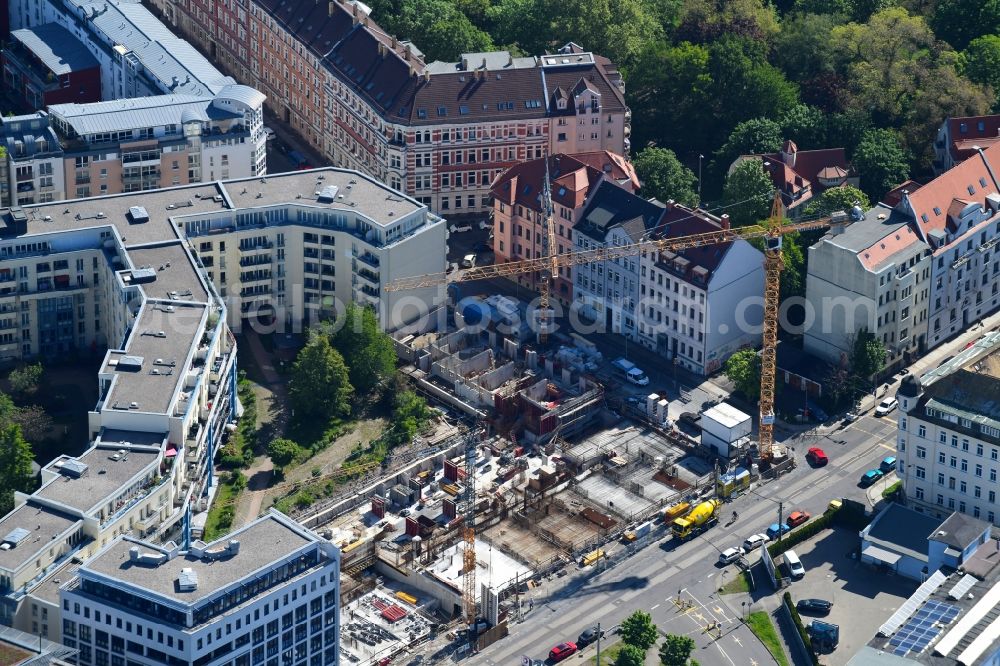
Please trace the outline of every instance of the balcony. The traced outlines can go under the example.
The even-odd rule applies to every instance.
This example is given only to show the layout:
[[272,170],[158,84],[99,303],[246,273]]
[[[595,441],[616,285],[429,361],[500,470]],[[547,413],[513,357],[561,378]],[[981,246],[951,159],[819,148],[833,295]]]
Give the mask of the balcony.
[[377,308],[380,302],[378,292],[367,287],[362,286],[353,288],[354,300],[362,304],[371,304]]
[[272,241],[261,241],[254,243],[241,243],[239,247],[240,251],[244,253],[255,253],[273,249],[274,245]]
[[354,254],[354,258],[374,268],[379,268],[379,258],[375,255],[367,252],[365,253]]
[[361,269],[356,272],[357,278],[366,285],[375,290],[377,296],[377,291],[379,287],[379,276],[365,269]]

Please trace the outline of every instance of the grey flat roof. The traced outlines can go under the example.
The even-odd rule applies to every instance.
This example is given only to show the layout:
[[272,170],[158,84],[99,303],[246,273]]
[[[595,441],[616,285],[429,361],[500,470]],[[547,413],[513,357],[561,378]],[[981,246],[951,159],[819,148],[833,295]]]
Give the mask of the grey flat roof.
[[[909,222],[908,218],[884,204],[879,204],[867,212],[863,220],[848,225],[841,233],[831,235],[826,237],[832,244],[855,252],[868,248],[881,239],[891,234],[900,228],[906,226]],[[878,219],[879,215],[884,215],[885,219]]]
[[166,433],[159,433],[121,430],[104,428],[100,431],[98,438],[98,444],[110,447],[119,448],[124,444],[143,446],[151,446],[160,448],[166,438]]
[[931,540],[937,541],[953,547],[961,551],[977,539],[987,528],[989,524],[979,519],[954,511],[930,536]]
[[[242,579],[248,578],[255,572],[293,554],[305,546],[318,541],[316,537],[308,538],[270,513],[243,528],[212,543],[224,546],[231,538],[241,542],[238,554],[213,561],[207,561],[188,555],[179,555],[157,566],[130,562],[129,549],[138,544],[141,552],[154,552],[151,546],[119,538],[83,565],[80,572],[94,571],[137,588],[188,604],[193,604]],[[177,580],[182,568],[191,568],[197,576],[198,585],[196,590],[185,592],[178,591]]]
[[66,28],[56,23],[47,23],[42,25],[12,31],[11,35],[25,46],[55,74],[60,75],[101,66],[97,60],[82,42]]
[[16,528],[22,528],[31,534],[11,550],[0,550],[0,568],[15,570],[24,563],[37,559],[37,554],[51,547],[52,542],[82,521],[80,518],[29,501],[0,519],[0,539]]
[[208,293],[197,272],[184,245],[180,241],[170,244],[129,248],[128,255],[135,268],[149,267],[156,272],[156,281],[142,284],[143,289],[148,297],[158,299],[204,302],[208,302]]
[[64,584],[75,576],[77,571],[81,565],[72,559],[68,559],[54,570],[40,583],[31,590],[31,595],[43,601],[59,606],[60,604],[59,588]]
[[873,522],[868,534],[870,540],[888,545],[926,559],[928,551],[928,538],[937,528],[941,521],[928,515],[920,513],[895,503],[891,503]]
[[[142,369],[135,371],[104,368],[115,373],[116,379],[104,402],[103,410],[122,409],[129,412],[131,402],[139,403],[132,411],[158,413],[166,413],[177,386],[183,382],[187,369],[186,360],[189,352],[202,333],[201,319],[207,307],[202,304],[182,304],[174,301],[172,313],[163,310],[164,304],[146,301],[128,337],[125,350],[128,355],[143,357]],[[154,364],[157,359],[176,364],[172,367]]]
[[[78,479],[62,474],[35,492],[38,497],[60,503],[86,513],[106,502],[133,478],[149,465],[156,462],[160,452],[131,449],[123,445],[108,446],[100,445],[89,450],[76,459],[88,466],[86,472]],[[110,457],[119,448],[125,448],[130,451],[127,456],[115,462]],[[56,470],[55,466],[57,462],[71,460],[65,455],[49,464],[46,469]]]
[[193,114],[193,118],[203,121],[214,119],[237,118],[242,116],[213,106],[213,97],[200,97],[192,95],[159,95],[158,96],[122,99],[81,104],[77,103],[52,104],[48,108],[51,114],[64,120],[79,135],[130,130],[140,128],[159,127],[173,124],[179,126],[184,121],[185,113]]

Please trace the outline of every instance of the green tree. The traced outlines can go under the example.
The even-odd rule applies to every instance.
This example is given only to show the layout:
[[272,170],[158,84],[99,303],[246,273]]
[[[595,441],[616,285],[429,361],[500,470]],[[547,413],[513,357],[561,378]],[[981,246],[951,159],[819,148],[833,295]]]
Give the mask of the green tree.
[[[713,82],[712,94],[714,119],[718,126],[718,131],[727,133],[741,121],[756,118],[778,118],[798,102],[798,86],[787,80],[782,72],[768,63],[762,42],[745,40],[727,34],[709,45],[710,71]],[[734,98],[741,101],[737,104],[733,103]]]
[[276,438],[269,443],[267,451],[270,458],[276,467],[283,469],[293,462],[301,453],[301,448],[294,441],[283,438]]
[[388,443],[391,447],[409,444],[432,415],[425,399],[411,390],[405,389],[395,395],[391,429],[386,435]]
[[806,263],[805,253],[803,252],[799,233],[788,233],[782,236],[782,254],[784,265],[780,278],[780,296],[782,300],[795,296],[801,297],[805,295]]
[[425,55],[428,62],[435,60],[456,61],[462,53],[491,51],[493,46],[490,36],[478,28],[449,0],[406,0],[402,5],[398,18],[394,23],[401,37],[412,40]]
[[826,115],[819,108],[803,104],[797,104],[789,109],[780,119],[781,133],[782,137],[794,141],[800,149],[817,149],[826,147]]
[[668,634],[665,639],[659,650],[659,655],[662,666],[686,666],[689,658],[695,647],[695,643],[693,639],[687,636],[682,635]]
[[873,129],[865,133],[854,155],[853,164],[860,176],[861,188],[871,200],[880,200],[885,193],[908,178],[908,164],[897,135],[893,130]]
[[[773,64],[780,68],[790,80],[804,83],[814,77],[835,72],[835,55],[831,37],[832,29],[841,23],[838,17],[812,12],[796,12],[784,18],[781,31],[776,37],[772,58]],[[803,94],[807,94],[807,90],[803,89]]]
[[644,653],[656,642],[658,636],[657,629],[653,622],[650,614],[643,611],[635,611],[622,622],[620,628],[620,634],[624,643],[637,647]]
[[645,659],[645,651],[635,645],[625,644],[621,648],[616,656],[614,666],[643,666]]
[[862,191],[854,186],[846,185],[841,187],[827,189],[820,195],[812,199],[805,209],[804,214],[808,217],[817,217],[829,215],[836,211],[850,212],[855,204],[859,205],[865,212],[871,208],[869,197]]
[[396,357],[391,337],[380,329],[375,309],[350,303],[336,323],[337,329],[332,338],[332,344],[340,352],[344,359],[349,359],[350,382],[359,395],[368,396],[374,394],[382,382],[392,376],[395,371]]
[[25,439],[34,444],[48,438],[54,426],[54,422],[51,416],[41,407],[36,404],[16,409],[9,420],[19,426]]
[[23,397],[30,395],[36,392],[40,386],[44,370],[43,366],[39,363],[29,364],[11,371],[8,375],[8,379],[11,390],[15,395]]
[[692,206],[698,204],[697,178],[692,171],[680,163],[673,151],[662,148],[647,148],[636,155],[633,164],[642,184],[642,194],[646,197],[654,197],[664,202],[671,199],[685,205]]
[[735,390],[746,396],[750,401],[754,402],[759,398],[760,390],[760,384],[761,362],[760,357],[754,349],[743,349],[732,354],[726,361],[723,367],[723,372],[729,380],[734,383]]
[[770,177],[764,172],[763,163],[758,159],[751,158],[740,162],[727,176],[723,194],[724,204],[733,226],[744,226],[754,224],[768,217],[772,200],[774,187]]
[[350,403],[354,390],[350,382],[347,367],[341,354],[330,346],[329,340],[325,334],[314,333],[298,355],[294,364],[289,385],[289,396],[293,407],[302,418],[320,418],[326,421],[333,417],[346,416],[350,411]]
[[725,173],[736,159],[743,155],[747,155],[777,152],[782,146],[782,129],[780,123],[767,118],[755,118],[738,123],[729,135],[725,143],[715,153],[716,172]]
[[973,40],[981,36],[1000,34],[1000,0],[937,0],[930,21],[937,38],[944,40],[956,49],[962,50]]
[[997,110],[1000,97],[1000,35],[986,35],[973,40],[962,54],[962,68],[965,75],[974,82],[991,88],[994,94],[993,110]]
[[862,328],[855,336],[851,351],[850,362],[851,371],[860,386],[867,388],[875,375],[885,367],[886,355],[886,350],[882,342],[866,328]]
[[678,24],[674,36],[676,40],[685,40],[701,43],[709,43],[724,35],[729,35],[767,43],[779,30],[778,18],[774,5],[758,0],[685,0],[681,7]]
[[22,435],[20,428],[15,424],[7,424],[0,427],[0,514],[5,515],[14,508],[14,491],[31,492],[36,484],[32,469],[33,454],[29,445]]

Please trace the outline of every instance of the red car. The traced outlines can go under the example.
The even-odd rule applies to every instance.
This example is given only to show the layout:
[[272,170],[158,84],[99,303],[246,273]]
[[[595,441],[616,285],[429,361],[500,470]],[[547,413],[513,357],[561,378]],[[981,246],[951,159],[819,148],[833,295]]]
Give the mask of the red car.
[[794,511],[789,516],[786,522],[789,528],[793,528],[804,523],[809,520],[811,516],[809,513],[802,511]]
[[557,645],[549,652],[549,659],[553,664],[563,660],[576,652],[577,648],[576,644],[569,642],[565,642]]
[[828,462],[828,458],[823,450],[817,447],[813,447],[808,449],[806,456],[807,461],[812,465],[816,467],[825,466]]

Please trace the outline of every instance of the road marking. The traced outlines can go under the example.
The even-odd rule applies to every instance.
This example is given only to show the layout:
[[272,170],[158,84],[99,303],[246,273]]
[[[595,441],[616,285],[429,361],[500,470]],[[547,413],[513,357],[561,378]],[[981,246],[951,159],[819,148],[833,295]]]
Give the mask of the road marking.
[[741,647],[742,647],[742,642],[738,636],[734,635],[733,637],[735,642]]
[[653,611],[660,607],[660,605],[659,603],[653,606],[652,606],[650,610]]

